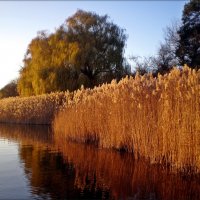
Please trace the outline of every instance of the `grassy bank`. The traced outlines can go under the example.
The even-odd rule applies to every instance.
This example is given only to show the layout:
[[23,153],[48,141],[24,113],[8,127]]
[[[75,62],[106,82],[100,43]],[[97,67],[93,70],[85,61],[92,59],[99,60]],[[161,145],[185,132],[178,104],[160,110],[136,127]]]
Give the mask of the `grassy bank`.
[[19,97],[7,98],[0,100],[0,122],[14,123],[29,124],[51,124],[52,121],[54,117],[55,113],[57,113],[60,107],[70,99],[70,95],[67,91],[66,93],[60,92],[62,93],[55,93],[29,97]]
[[186,67],[181,71],[177,69],[172,70],[170,74],[154,78],[150,75],[140,76],[138,75],[134,78],[126,78],[117,83],[113,81],[112,84],[104,85],[100,87],[90,90],[89,89],[77,91],[74,95],[72,103],[66,105],[64,110],[58,113],[54,122],[54,128],[56,133],[59,137],[63,137],[80,142],[91,142],[101,147],[107,148],[124,149],[130,152],[134,152],[135,158],[144,157],[148,159],[153,163],[155,162],[169,164],[177,168],[182,167],[188,171],[198,170],[200,167],[200,147],[199,143],[200,139],[200,71],[194,71]]

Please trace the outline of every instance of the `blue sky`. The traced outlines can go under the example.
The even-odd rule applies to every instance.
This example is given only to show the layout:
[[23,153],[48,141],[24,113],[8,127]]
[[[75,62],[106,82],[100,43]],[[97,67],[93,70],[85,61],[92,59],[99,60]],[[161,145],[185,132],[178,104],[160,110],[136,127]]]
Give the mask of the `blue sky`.
[[38,31],[43,30],[48,30],[52,32],[63,23],[66,19],[77,11],[77,9],[82,9],[88,11],[93,11],[101,15],[109,15],[112,21],[122,28],[126,29],[126,34],[128,34],[127,44],[125,54],[127,58],[132,55],[145,56],[149,56],[155,54],[160,42],[163,40],[163,29],[174,20],[180,20],[184,4],[189,1],[42,1],[10,1],[6,2],[0,1],[0,83],[0,89],[11,80],[17,78],[20,69],[23,63],[22,61],[28,45],[32,39],[36,36]]

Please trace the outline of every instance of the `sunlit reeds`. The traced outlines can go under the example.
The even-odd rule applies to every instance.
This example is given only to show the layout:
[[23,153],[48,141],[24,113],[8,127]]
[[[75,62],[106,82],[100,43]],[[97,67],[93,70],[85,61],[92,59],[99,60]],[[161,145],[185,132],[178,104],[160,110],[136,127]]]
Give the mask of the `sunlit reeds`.
[[63,103],[69,100],[70,100],[70,93],[68,92],[62,92],[58,93],[54,93],[28,97],[15,97],[7,98],[0,100],[0,122],[18,123],[27,124],[51,124],[52,121],[55,114],[59,109]]
[[199,171],[200,167],[200,82],[200,72],[185,67],[182,69],[173,69],[169,74],[155,78],[150,74],[142,76],[138,75],[135,78],[131,77],[122,79],[119,83],[114,81],[110,84],[105,84],[92,90],[83,88],[73,93],[65,92],[48,94],[44,95],[19,98],[21,97],[9,98],[0,100],[0,122],[7,122],[31,124],[50,124],[56,115],[54,122],[54,128],[57,136],[79,142],[87,142],[94,143],[100,147],[108,148],[121,149],[134,153],[134,158],[144,157],[152,163],[156,162],[164,164],[190,172]]
[[169,74],[155,78],[150,74],[142,76],[137,74],[135,78],[125,78],[118,83],[114,81],[110,84],[105,84],[92,90],[88,89],[83,89],[75,92],[72,101],[63,106],[63,111],[59,112],[56,117],[54,123],[54,128],[57,136],[80,142],[90,142],[94,143],[100,147],[108,148],[123,149],[134,153],[135,158],[144,157],[152,163],[156,162],[164,164],[190,172],[193,172],[200,169],[200,80],[200,71],[191,70],[187,66],[182,69],[173,69]]

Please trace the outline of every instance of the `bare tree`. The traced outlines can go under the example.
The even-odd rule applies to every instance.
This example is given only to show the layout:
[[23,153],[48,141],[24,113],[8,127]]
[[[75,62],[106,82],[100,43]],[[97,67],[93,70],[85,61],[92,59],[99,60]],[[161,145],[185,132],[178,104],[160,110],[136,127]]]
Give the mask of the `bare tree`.
[[169,71],[172,67],[179,65],[179,60],[176,55],[176,51],[178,47],[179,41],[179,36],[178,32],[180,25],[178,21],[174,21],[169,27],[168,25],[164,31],[164,42],[160,43],[160,45],[156,56],[154,57],[152,57],[152,64],[156,66],[157,66],[157,71],[161,73],[165,73]]
[[154,67],[152,63],[152,57],[143,57],[143,58],[139,56],[132,56],[128,59],[130,59],[135,70],[133,71],[137,72],[136,71],[140,73],[138,74],[145,75],[143,74],[147,73],[151,71],[154,71]]
[[140,73],[142,75],[148,72],[152,72],[155,76],[158,72],[159,73],[163,74],[170,71],[172,67],[179,65],[179,60],[177,56],[176,57],[176,53],[179,43],[179,36],[178,32],[180,25],[181,24],[177,21],[173,21],[170,25],[165,28],[164,33],[164,41],[160,44],[156,55],[147,57],[133,56],[132,56],[128,59],[130,59],[134,69]]

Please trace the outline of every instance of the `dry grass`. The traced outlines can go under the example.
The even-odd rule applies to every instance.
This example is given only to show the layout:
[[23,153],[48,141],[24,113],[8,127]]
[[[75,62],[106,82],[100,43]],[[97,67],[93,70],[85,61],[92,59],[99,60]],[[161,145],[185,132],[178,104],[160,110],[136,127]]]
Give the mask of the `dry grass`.
[[152,163],[156,162],[164,164],[170,164],[172,168],[180,168],[189,172],[199,170],[200,166],[200,85],[200,71],[192,70],[185,66],[181,72],[179,69],[174,69],[167,75],[154,78],[150,75],[140,76],[138,75],[134,78],[125,78],[117,84],[114,80],[111,84],[106,84],[93,90],[83,89],[75,92],[73,100],[63,105],[63,111],[59,112],[56,117],[54,123],[54,128],[56,133],[59,137],[63,137],[80,142],[90,142],[94,143],[100,147],[109,148],[124,149],[130,152],[134,152],[135,158],[144,157]]
[[14,123],[29,124],[50,124],[52,121],[56,112],[58,112],[60,106],[67,102],[69,99],[70,101],[70,95],[73,95],[68,92],[62,92],[58,93],[54,93],[28,97],[17,97],[7,98],[0,100],[0,122]]

